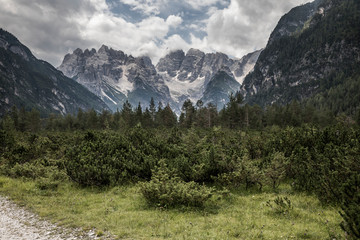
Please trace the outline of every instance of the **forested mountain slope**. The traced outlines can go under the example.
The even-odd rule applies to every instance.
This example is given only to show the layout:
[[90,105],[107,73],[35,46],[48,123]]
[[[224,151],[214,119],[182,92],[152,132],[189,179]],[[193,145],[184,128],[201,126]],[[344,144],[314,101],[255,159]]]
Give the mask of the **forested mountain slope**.
[[[267,46],[260,55],[253,72],[247,76],[242,87],[242,92],[246,97],[247,102],[264,106],[274,103],[285,104],[293,100],[306,101],[319,108],[330,109],[335,113],[344,112],[348,114],[354,114],[360,105],[360,2],[356,0],[322,0],[300,6],[292,10],[280,20],[278,26],[272,34]],[[293,21],[298,14],[302,20],[307,15],[308,21],[298,21],[297,28],[285,28],[280,26],[290,26],[289,22]],[[278,33],[282,29],[282,34]]]
[[27,47],[20,43],[16,37],[4,30],[0,29],[0,114],[3,114],[13,106],[22,107],[29,109],[35,108],[43,115],[50,113],[68,114],[77,112],[79,108],[86,110],[93,108],[98,111],[104,110],[108,107],[95,95],[90,92],[84,87],[73,80],[66,77],[47,62],[39,60],[35,57]]

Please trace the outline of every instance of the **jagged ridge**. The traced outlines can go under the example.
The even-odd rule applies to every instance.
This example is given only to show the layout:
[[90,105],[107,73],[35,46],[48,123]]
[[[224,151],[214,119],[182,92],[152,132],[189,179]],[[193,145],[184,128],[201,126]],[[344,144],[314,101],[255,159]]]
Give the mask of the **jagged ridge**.
[[[206,54],[196,49],[190,49],[186,54],[181,50],[171,52],[164,57],[160,59],[156,67],[152,63],[148,57],[135,57],[126,55],[124,52],[111,49],[106,46],[102,46],[97,52],[95,49],[82,51],[81,49],[77,49],[71,54],[66,55],[61,65],[58,69],[64,72],[64,74],[82,84],[105,101],[112,110],[120,109],[126,99],[133,105],[137,105],[139,101],[143,106],[147,106],[152,96],[156,102],[168,103],[176,112],[180,112],[182,104],[187,98],[195,102],[203,98],[209,82],[217,72],[224,67],[228,68],[227,74],[236,81],[239,82],[239,87],[247,73],[251,71],[260,53],[260,50],[250,54],[241,59],[231,59],[227,55],[220,53],[210,53]],[[207,97],[205,103],[212,103],[221,107],[224,103]],[[223,84],[230,83],[224,79]],[[222,99],[224,93],[219,93]],[[235,88],[232,84],[231,89]]]

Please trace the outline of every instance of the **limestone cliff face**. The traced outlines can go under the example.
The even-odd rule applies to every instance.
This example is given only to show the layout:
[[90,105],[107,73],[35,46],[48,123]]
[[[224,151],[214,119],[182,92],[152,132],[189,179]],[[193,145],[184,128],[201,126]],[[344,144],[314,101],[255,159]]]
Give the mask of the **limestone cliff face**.
[[[233,83],[229,88],[229,81],[223,79],[223,89],[233,89],[231,92],[239,90],[241,83],[246,75],[252,70],[261,51],[259,51],[249,54],[241,59],[232,59],[222,53],[205,53],[196,49],[190,49],[186,54],[181,50],[171,52],[164,57],[160,59],[156,67],[152,63],[148,57],[134,57],[126,55],[124,52],[114,50],[106,46],[102,46],[98,51],[94,49],[84,51],[80,49],[76,49],[72,54],[67,54],[59,68],[65,75],[72,78],[87,88],[105,101],[112,110],[120,109],[125,101],[129,100],[132,105],[137,105],[139,101],[143,106],[147,106],[152,96],[156,103],[160,101],[164,104],[169,103],[174,110],[179,112],[183,103],[187,99],[191,99],[194,103],[203,98],[206,89],[213,94],[208,95],[206,103],[218,104],[217,100],[209,98],[210,95],[215,96],[214,92],[209,89],[208,85],[210,81],[220,70],[224,72],[224,66],[227,70],[228,76],[238,83],[235,90]],[[217,79],[217,87],[221,83],[221,79]],[[221,98],[221,102],[228,100]],[[225,95],[221,92],[221,96]]]
[[[157,71],[164,79],[169,88],[172,99],[180,104],[189,98],[194,103],[201,99],[206,101],[203,103],[212,103],[221,107],[228,99],[227,95],[223,100],[224,92],[219,92],[220,96],[216,96],[215,91],[211,90],[211,87],[216,85],[209,85],[210,81],[220,72],[226,72],[227,77],[220,79],[223,74],[218,75],[217,80],[216,89],[220,89],[218,84],[223,84],[222,89],[227,89],[232,91],[225,93],[228,95],[232,92],[239,90],[241,84],[246,75],[251,72],[261,51],[257,51],[249,54],[240,59],[231,59],[226,54],[220,53],[205,53],[195,49],[190,49],[186,54],[181,50],[171,52],[161,59],[156,67]],[[228,77],[232,78],[230,87]],[[206,91],[206,96],[204,95]]]
[[170,93],[162,78],[157,72],[149,57],[140,57],[136,58],[128,55],[121,51],[117,51],[104,45],[97,51],[94,49],[84,51],[80,49],[76,49],[72,54],[67,54],[59,68],[65,75],[72,78],[103,99],[109,106],[112,110],[121,109],[121,108],[126,99],[135,106],[140,102],[147,106],[152,96],[157,101],[167,102],[171,102]]

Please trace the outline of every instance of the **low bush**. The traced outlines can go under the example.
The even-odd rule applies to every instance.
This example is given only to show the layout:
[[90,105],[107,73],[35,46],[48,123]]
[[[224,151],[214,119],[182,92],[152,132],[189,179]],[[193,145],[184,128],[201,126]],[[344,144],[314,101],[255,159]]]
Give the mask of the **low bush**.
[[151,169],[156,163],[152,153],[153,149],[146,140],[141,142],[139,139],[128,139],[133,136],[127,137],[116,134],[112,135],[104,133],[87,133],[77,145],[67,150],[65,157],[65,168],[68,175],[72,180],[83,186],[106,186],[135,181],[142,179],[149,180],[151,176]]
[[217,176],[215,179],[218,184],[228,187],[234,187],[236,188],[244,185],[247,190],[251,187],[258,186],[260,190],[262,189],[264,180],[264,175],[262,170],[258,166],[258,162],[255,160],[249,159],[246,154],[243,158],[237,159],[237,163],[233,171],[228,173],[224,173]]
[[46,168],[43,166],[39,164],[27,163],[22,164],[16,163],[12,168],[8,168],[7,171],[7,175],[8,175],[15,178],[24,178],[35,179],[39,177],[44,177],[46,173]]
[[270,207],[273,212],[277,214],[280,214],[285,215],[290,213],[290,212],[293,208],[291,201],[288,197],[281,197],[279,196],[273,200],[269,200],[266,202],[266,206]]
[[357,173],[357,175],[351,176],[349,180],[344,184],[343,189],[344,199],[341,206],[342,211],[340,213],[343,219],[341,226],[344,231],[346,231],[350,239],[360,239],[360,177]]
[[39,178],[41,179],[37,179],[36,183],[36,187],[40,190],[47,191],[45,190],[50,190],[52,191],[57,189],[60,183],[60,181],[57,181],[50,178]]
[[140,183],[140,190],[142,194],[146,200],[149,204],[154,206],[169,207],[173,207],[181,205],[185,206],[196,207],[202,207],[205,203],[211,197],[214,192],[214,189],[199,184],[194,182],[186,182],[182,180],[174,173],[169,170],[164,160],[159,160],[159,167],[156,167],[153,173],[151,180],[148,182]]
[[265,171],[265,175],[270,185],[272,186],[273,190],[275,190],[279,186],[281,182],[285,177],[288,163],[286,158],[285,158],[283,153],[279,152],[275,152],[272,157],[272,161],[268,165]]

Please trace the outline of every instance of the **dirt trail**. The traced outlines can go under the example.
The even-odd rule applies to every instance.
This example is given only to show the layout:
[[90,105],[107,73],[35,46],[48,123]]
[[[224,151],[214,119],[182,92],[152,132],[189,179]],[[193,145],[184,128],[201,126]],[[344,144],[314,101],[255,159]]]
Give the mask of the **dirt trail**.
[[94,231],[84,232],[78,229],[66,229],[55,225],[47,221],[40,220],[38,216],[34,214],[29,211],[24,209],[13,203],[8,199],[4,197],[0,196],[0,240],[60,240],[97,239]]

